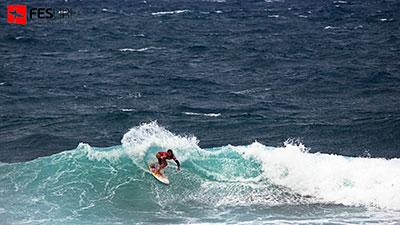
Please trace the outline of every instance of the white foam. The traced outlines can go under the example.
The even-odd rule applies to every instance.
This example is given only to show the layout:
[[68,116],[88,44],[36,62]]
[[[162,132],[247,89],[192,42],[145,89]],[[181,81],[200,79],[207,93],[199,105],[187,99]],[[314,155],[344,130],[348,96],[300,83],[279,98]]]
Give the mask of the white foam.
[[108,12],[115,13],[116,11],[116,10],[104,8],[100,11],[104,12]]
[[362,29],[364,27],[361,25],[357,25],[359,26],[354,27],[354,29]]
[[381,18],[380,21],[383,22],[391,22],[395,19],[391,18],[389,19],[385,18]]
[[190,12],[190,10],[188,10],[184,9],[186,10],[180,10],[168,11],[156,12],[150,14],[157,16],[155,15],[166,15],[177,14]]
[[201,116],[214,117],[218,117],[222,115],[219,113],[202,113],[188,112],[184,112],[182,113],[186,115],[197,116]]
[[176,135],[162,127],[158,125],[156,121],[148,123],[144,123],[139,126],[134,127],[130,129],[127,133],[125,133],[121,141],[123,147],[127,154],[137,160],[143,160],[146,153],[151,146],[155,146],[160,147],[164,149],[173,149],[177,156],[179,156],[179,160],[182,161],[186,160],[192,152],[201,149],[198,145],[199,142],[196,137],[192,136],[184,136]]
[[239,91],[236,91],[232,92],[232,93],[240,95],[249,95],[258,94],[262,93],[260,94],[267,92],[271,90],[271,88],[253,88],[251,89],[247,89]]
[[135,111],[135,109],[127,108],[122,108],[121,111],[126,112],[130,112]]
[[125,48],[119,49],[119,51],[124,52],[143,52],[149,50],[159,50],[164,48],[159,47],[155,47],[151,46],[149,47],[141,48],[137,49],[129,48]]
[[125,153],[119,149],[113,149],[109,151],[98,151],[92,148],[89,144],[83,143],[79,143],[78,147],[77,148],[82,150],[90,160],[95,160],[100,161],[105,160],[112,161],[116,161],[121,158],[121,156]]
[[326,30],[329,29],[336,29],[336,27],[331,26],[327,26],[323,28]]
[[203,1],[210,2],[223,3],[227,2],[225,1],[227,0],[205,0]]
[[270,179],[273,183],[287,187],[300,194],[313,196],[327,203],[332,203],[356,206],[373,206],[398,210],[400,209],[400,168],[400,159],[395,159],[389,160],[378,158],[359,158],[317,153],[308,153],[306,148],[301,144],[293,144],[285,143],[284,147],[275,148],[271,147],[267,147],[255,141],[252,145],[247,146],[231,147],[236,151],[243,154],[246,159],[246,157],[255,159],[261,162],[264,176]]

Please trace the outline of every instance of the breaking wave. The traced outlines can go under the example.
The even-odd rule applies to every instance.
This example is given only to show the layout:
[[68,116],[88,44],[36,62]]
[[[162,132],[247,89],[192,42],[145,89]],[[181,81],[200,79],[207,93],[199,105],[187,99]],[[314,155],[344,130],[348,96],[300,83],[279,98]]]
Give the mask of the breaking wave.
[[[287,142],[281,147],[272,147],[256,142],[246,146],[226,146],[203,149],[199,147],[199,141],[196,137],[188,135],[177,135],[160,126],[155,121],[132,128],[123,136],[121,145],[104,148],[93,147],[88,144],[81,143],[76,149],[22,163],[0,164],[0,206],[9,206],[0,208],[0,217],[6,224],[16,220],[26,223],[73,223],[84,218],[92,222],[118,222],[118,217],[150,222],[148,215],[157,213],[159,218],[168,218],[171,214],[165,215],[161,211],[175,212],[174,216],[179,216],[179,211],[192,210],[201,207],[206,209],[257,206],[270,207],[284,205],[332,204],[400,210],[400,159],[356,158],[308,152],[306,147],[301,143]],[[169,148],[174,149],[176,155],[182,164],[182,172],[175,172],[173,161],[165,172],[171,180],[171,186],[165,186],[157,182],[147,171],[147,162],[155,160],[154,153]]]

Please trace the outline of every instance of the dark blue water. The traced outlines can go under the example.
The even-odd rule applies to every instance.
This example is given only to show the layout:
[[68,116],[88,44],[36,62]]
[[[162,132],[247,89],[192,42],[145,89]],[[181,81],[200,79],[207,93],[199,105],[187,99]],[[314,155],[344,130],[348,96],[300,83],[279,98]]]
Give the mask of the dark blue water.
[[[27,26],[9,25],[5,20],[7,1],[0,4],[0,161],[6,163],[19,162],[23,164],[8,164],[0,170],[2,176],[10,175],[12,180],[18,180],[18,176],[8,171],[29,167],[30,163],[47,163],[30,160],[43,156],[60,157],[53,154],[76,148],[81,141],[92,146],[120,149],[121,140],[128,130],[145,122],[157,121],[156,130],[165,129],[177,135],[195,136],[200,141],[197,147],[208,150],[230,145],[248,146],[256,140],[266,146],[282,146],[287,139],[294,139],[305,145],[310,153],[318,152],[353,157],[400,158],[400,1],[315,1],[286,0],[278,1],[35,1],[18,2],[33,7],[67,7],[73,9],[74,14],[68,18],[55,20],[28,19]],[[398,210],[400,203],[389,204],[371,201],[338,201],[324,197],[322,203],[330,202],[347,205],[376,205]],[[314,195],[313,191],[300,192],[305,187],[297,188],[268,176],[268,185],[277,184],[294,189],[297,194]],[[203,220],[199,217],[195,220],[178,220],[170,222],[221,222],[226,220]],[[388,176],[397,192],[399,176]],[[245,207],[229,210],[247,213],[250,218],[256,218]],[[170,146],[168,139],[157,143],[161,149]],[[19,196],[8,188],[3,186],[3,194]],[[280,222],[279,217],[272,213],[272,222]],[[137,222],[157,222],[138,217]],[[11,223],[16,218],[8,215],[4,217]],[[192,164],[187,164],[194,173],[199,173]],[[365,185],[357,191],[367,190],[371,186]],[[231,222],[248,221],[242,218]],[[108,222],[127,222],[123,219]],[[384,171],[390,174],[397,170]],[[243,202],[250,200],[238,197]],[[254,215],[266,213],[256,211]],[[4,176],[0,182],[6,183]]]

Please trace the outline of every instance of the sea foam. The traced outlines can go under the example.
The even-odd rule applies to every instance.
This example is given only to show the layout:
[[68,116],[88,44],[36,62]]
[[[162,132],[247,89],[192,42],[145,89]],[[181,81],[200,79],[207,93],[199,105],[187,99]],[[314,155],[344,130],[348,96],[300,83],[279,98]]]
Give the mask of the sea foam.
[[393,159],[389,160],[378,158],[364,158],[348,157],[337,155],[317,153],[309,153],[303,144],[293,144],[288,142],[282,147],[268,147],[256,142],[248,146],[244,146],[232,147],[233,150],[242,154],[246,158],[252,158],[261,162],[264,176],[269,179],[275,184],[285,186],[302,195],[310,195],[320,199],[324,202],[331,203],[355,206],[373,206],[383,208],[400,209],[400,170],[400,159]]

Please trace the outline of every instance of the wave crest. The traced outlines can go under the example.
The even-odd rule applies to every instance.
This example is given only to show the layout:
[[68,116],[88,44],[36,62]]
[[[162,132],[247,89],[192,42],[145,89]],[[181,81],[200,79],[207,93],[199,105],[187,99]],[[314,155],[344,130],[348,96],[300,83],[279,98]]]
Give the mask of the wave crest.
[[186,136],[176,135],[162,127],[158,125],[157,120],[149,123],[144,123],[139,126],[134,127],[129,130],[123,137],[121,141],[123,147],[127,154],[128,155],[135,158],[137,160],[143,160],[150,148],[155,146],[164,149],[173,149],[180,156],[180,160],[183,161],[189,157],[190,153],[196,150],[200,150],[200,147],[198,145],[199,142],[195,136]]

